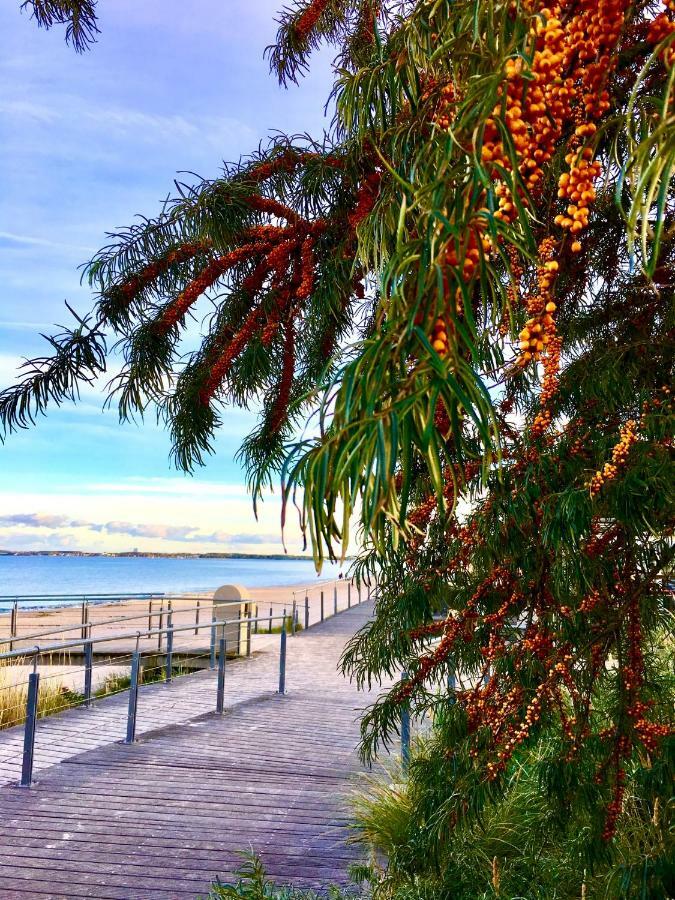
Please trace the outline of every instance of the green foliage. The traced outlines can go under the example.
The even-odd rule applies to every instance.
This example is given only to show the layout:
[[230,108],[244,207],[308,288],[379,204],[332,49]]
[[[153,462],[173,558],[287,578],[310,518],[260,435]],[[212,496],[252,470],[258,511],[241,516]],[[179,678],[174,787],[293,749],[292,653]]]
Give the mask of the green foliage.
[[582,895],[590,900],[629,900],[672,896],[675,885],[675,829],[672,785],[662,781],[657,801],[649,791],[649,800],[638,780],[630,780],[617,841],[598,854],[592,852],[592,819],[582,805],[573,803],[563,808],[542,788],[553,748],[542,742],[514,761],[503,793],[497,797],[483,797],[480,781],[464,770],[459,760],[441,761],[445,744],[434,739],[418,743],[408,783],[402,783],[397,772],[368,777],[354,798],[356,841],[378,860],[371,867],[375,898],[398,900],[472,900],[497,897],[530,900],[575,900]]
[[218,881],[212,887],[208,900],[319,900],[323,898],[327,900],[348,900],[356,895],[352,893],[345,893],[336,887],[329,887],[319,895],[315,891],[296,889],[291,886],[277,886],[267,878],[260,858],[253,853],[243,854],[245,859],[237,874],[238,878],[236,882],[226,883]]
[[[55,358],[27,368],[23,383],[0,394],[0,420],[6,431],[29,424],[51,403],[75,397],[77,383],[102,373],[111,346],[125,358],[123,372],[109,387],[124,420],[154,407],[173,434],[175,464],[190,471],[210,453],[227,403],[244,407],[263,397],[264,414],[240,451],[256,498],[282,474],[286,503],[297,498],[317,561],[345,553],[354,517],[378,551],[410,536],[410,501],[422,474],[443,507],[446,471],[477,459],[484,484],[500,459],[502,442],[494,403],[507,385],[524,416],[533,414],[537,373],[519,375],[512,385],[511,348],[498,327],[506,321],[514,338],[526,314],[509,299],[514,250],[526,264],[534,262],[542,236],[550,229],[550,204],[568,147],[562,140],[547,166],[542,197],[528,195],[519,173],[516,149],[502,118],[498,120],[509,165],[500,169],[500,182],[514,198],[515,218],[510,222],[498,217],[498,181],[480,154],[482,135],[502,101],[506,61],[532,62],[531,12],[507,2],[388,3],[371,0],[300,0],[281,13],[278,40],[270,50],[270,62],[282,81],[295,80],[307,67],[311,52],[324,41],[338,47],[334,92],[337,112],[331,136],[321,143],[304,138],[279,138],[214,181],[178,185],[178,194],[157,216],[118,234],[91,262],[86,272],[99,297],[92,317],[59,335]],[[616,291],[646,304],[650,277],[669,268],[673,250],[669,206],[672,178],[671,80],[647,45],[622,49],[615,104],[593,141],[593,154],[608,175],[580,268],[568,252],[556,297],[560,311],[558,330],[572,352],[578,325]],[[284,330],[266,340],[257,326],[233,356],[212,393],[208,374],[247,321],[254,298],[268,322],[280,305],[279,281],[267,276],[252,295],[248,287],[259,259],[253,252],[213,279],[201,303],[165,329],[162,318],[206,267],[251,240],[251,231],[275,220],[267,207],[251,208],[251,197],[278,202],[311,225],[328,225],[315,239],[313,289],[302,309],[293,311],[296,346],[291,384],[283,383]],[[71,14],[79,42],[93,24],[94,4],[32,4],[44,25]],[[481,251],[471,285],[461,276],[469,231],[480,226],[495,252]],[[453,332],[449,356],[440,357],[431,346],[427,323],[442,314]],[[202,345],[186,353],[181,336],[188,314],[202,318]],[[451,127],[437,126],[442,87],[451,85],[455,93]],[[653,6],[639,2],[628,16],[643,32]],[[627,346],[604,343],[614,367],[624,365]],[[319,435],[293,436],[313,410]],[[373,292],[365,305],[354,289],[354,281],[365,278]],[[659,342],[642,335],[633,352],[648,346],[663,358]],[[453,427],[441,433],[434,423],[440,407]],[[378,179],[372,203],[361,203],[371,177]],[[180,247],[201,243],[202,251],[181,256]],[[445,263],[450,248],[459,256],[457,266]],[[665,335],[659,312],[653,324]],[[594,326],[594,339],[606,337]]]
[[66,24],[66,40],[73,45],[77,52],[83,52],[95,41],[98,31],[96,9],[98,0],[26,0],[21,5],[22,10],[28,9],[38,25],[48,29],[57,24]]

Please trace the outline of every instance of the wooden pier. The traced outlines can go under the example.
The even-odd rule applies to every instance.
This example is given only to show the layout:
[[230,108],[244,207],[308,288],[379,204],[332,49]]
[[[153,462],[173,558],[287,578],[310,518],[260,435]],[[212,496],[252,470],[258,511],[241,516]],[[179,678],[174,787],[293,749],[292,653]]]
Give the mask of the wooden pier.
[[34,786],[19,788],[6,760],[20,754],[21,728],[0,733],[0,842],[0,898],[141,898],[145,900],[205,897],[214,878],[229,879],[241,863],[241,852],[251,848],[262,857],[270,878],[306,888],[345,882],[349,863],[359,854],[346,840],[349,834],[348,795],[359,765],[355,751],[358,741],[360,712],[375,699],[375,693],[360,693],[336,671],[344,643],[367,621],[371,606],[363,603],[287,640],[286,695],[275,694],[279,660],[273,635],[249,658],[227,663],[225,715],[215,715],[216,675],[208,670],[164,684],[143,685],[139,699],[137,743],[122,745],[127,702],[124,694],[38,722]]

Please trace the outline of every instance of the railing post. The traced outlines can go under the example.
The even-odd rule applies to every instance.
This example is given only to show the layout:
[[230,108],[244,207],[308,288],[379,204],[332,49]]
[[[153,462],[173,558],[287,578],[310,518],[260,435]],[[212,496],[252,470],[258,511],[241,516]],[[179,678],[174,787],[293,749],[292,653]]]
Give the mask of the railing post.
[[272,634],[272,625],[273,609],[270,605],[269,618],[268,633]]
[[[36,727],[38,708],[39,684],[40,674],[35,669],[29,676],[26,709],[26,717],[24,729],[24,737],[21,780],[21,787],[30,787],[32,783]],[[37,664],[37,656],[34,660],[34,668]]]
[[456,699],[454,695],[456,690],[456,678],[453,673],[449,673],[448,676],[447,686],[449,694],[451,694],[450,703],[456,702]]
[[285,619],[281,629],[280,640],[280,656],[279,679],[279,688],[278,693],[281,695],[285,694],[285,680],[286,658],[286,643],[287,635],[286,637]]
[[256,603],[254,607],[253,606],[254,612],[254,633],[257,634],[259,633],[258,610],[258,606]]
[[307,595],[305,595],[304,606],[304,625],[306,631],[309,627],[309,599]]
[[215,614],[212,618],[211,630],[210,639],[210,669],[214,671],[216,664],[216,621]]
[[221,637],[219,643],[218,671],[217,682],[217,693],[216,712],[222,714],[224,710],[225,667],[226,653],[226,641],[224,637]]
[[167,618],[167,644],[166,655],[165,678],[165,683],[170,683],[172,680],[172,662],[174,637],[172,619],[173,612],[170,608]]
[[334,587],[333,591],[334,597],[333,596],[334,603],[334,615],[336,615],[338,611],[338,598],[337,587],[335,584]]
[[132,655],[131,678],[129,693],[127,722],[126,737],[124,743],[129,744],[134,743],[136,735],[136,725],[139,682],[140,654],[139,650],[135,650]]
[[323,589],[320,594],[320,621],[323,622],[324,620],[324,594]]
[[161,651],[162,647],[162,634],[164,622],[164,598],[162,598],[161,601],[159,616],[159,621],[158,646],[158,650]]
[[87,636],[88,614],[88,602],[86,598],[82,601],[81,622],[82,626],[81,633],[81,637],[84,641]]
[[[402,704],[401,711],[401,722],[400,726],[401,744],[401,756],[402,768],[404,775],[407,775],[409,766],[410,754],[410,717],[408,701],[407,700]],[[401,675],[401,685],[408,681],[408,674],[404,671]]]
[[251,652],[251,645],[252,625],[251,621],[252,615],[252,604],[248,602],[247,606],[247,610],[246,614],[248,619],[246,631],[247,635],[247,639],[246,656],[250,658]]
[[[91,705],[92,691],[93,648],[93,644],[90,642],[85,644],[84,649],[84,661],[85,665],[84,684],[84,691],[85,705],[88,709]],[[91,637],[91,627],[90,630],[89,637]]]
[[148,631],[152,631],[152,616],[153,602],[151,598],[148,602]]
[[14,649],[13,642],[11,639],[17,637],[18,600],[15,600],[13,604],[10,616],[10,637],[9,648],[10,652]]
[[199,632],[200,610],[200,599],[197,599],[196,603],[195,622],[195,629],[194,633],[196,637]]
[[351,607],[351,588],[352,586],[351,581],[348,584],[348,609],[352,608]]
[[291,621],[291,632],[294,637],[296,633],[297,617],[297,603],[295,599],[293,601]]

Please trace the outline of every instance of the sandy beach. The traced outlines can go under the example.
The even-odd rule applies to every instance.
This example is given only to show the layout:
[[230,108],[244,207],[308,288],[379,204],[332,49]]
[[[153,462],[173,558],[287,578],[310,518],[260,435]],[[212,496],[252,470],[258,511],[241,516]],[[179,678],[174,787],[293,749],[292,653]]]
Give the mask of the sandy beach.
[[[44,648],[66,641],[76,643],[86,633],[93,638],[116,637],[94,646],[93,688],[95,692],[108,678],[128,674],[132,650],[137,646],[146,654],[152,654],[159,658],[165,651],[165,636],[147,635],[148,630],[166,628],[170,611],[174,628],[183,629],[175,633],[173,650],[177,658],[182,654],[205,665],[210,653],[211,624],[213,612],[213,591],[190,594],[179,594],[162,598],[121,600],[113,603],[93,603],[46,609],[19,608],[13,635],[10,612],[0,614],[0,646],[5,650],[26,650],[26,656],[0,669],[0,691],[25,682],[32,667],[32,651],[37,647]],[[279,640],[278,634],[270,634],[270,629],[278,629],[283,614],[292,615],[295,603],[299,627],[315,624],[324,618],[359,602],[359,590],[345,579],[304,582],[293,585],[273,585],[243,590],[251,606],[251,615],[264,620],[251,625],[251,648],[254,653]],[[82,691],[83,665],[81,647],[40,657],[39,667],[42,683],[75,691]],[[361,596],[364,601],[368,592],[362,588]],[[239,607],[233,606],[233,617]]]

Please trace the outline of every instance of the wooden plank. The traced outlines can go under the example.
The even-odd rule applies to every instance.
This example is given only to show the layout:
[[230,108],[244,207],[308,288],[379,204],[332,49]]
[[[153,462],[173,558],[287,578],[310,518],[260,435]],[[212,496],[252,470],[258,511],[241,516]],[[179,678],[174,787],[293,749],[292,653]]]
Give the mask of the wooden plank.
[[[126,797],[122,803],[104,802],[88,795],[75,795],[67,802],[51,796],[48,801],[50,809],[64,817],[74,814],[83,817],[82,806],[95,806],[97,816],[104,815],[121,819],[133,819],[141,813],[144,821],[169,823],[176,820],[186,827],[206,821],[213,827],[225,827],[253,815],[259,824],[273,823],[283,817],[283,822],[297,824],[322,824],[329,829],[343,827],[349,821],[347,817],[339,814],[334,804],[328,804],[322,809],[307,809],[295,805],[291,808],[283,805],[267,807],[263,805],[243,805],[231,803],[195,810],[195,803],[188,801],[173,802],[170,797],[162,800],[162,813],[156,813],[156,802],[133,801]],[[24,809],[24,803],[3,802],[4,812],[9,813]],[[33,816],[38,816],[47,809],[46,804],[44,808],[34,806],[31,811]],[[326,816],[331,812],[330,823],[326,823]]]
[[[101,835],[70,833],[63,837],[64,832],[51,832],[47,837],[38,829],[27,831],[24,827],[13,830],[14,837],[18,839],[15,846],[6,851],[8,859],[14,856],[31,856],[29,850],[40,847],[44,851],[76,853],[81,860],[84,851],[95,853],[103,849],[109,857],[139,856],[151,864],[157,859],[165,860],[168,855],[177,860],[189,859],[193,865],[201,862],[221,864],[223,853],[237,854],[241,852],[240,844],[232,840],[206,846],[205,842],[179,842],[166,838],[162,841],[151,841],[138,835],[121,837],[115,834]],[[344,861],[343,870],[355,855],[353,848],[344,848],[340,842],[331,841],[295,842],[280,850],[273,847],[266,850],[266,859],[280,858],[289,861],[299,858],[318,867],[335,867],[336,862]],[[0,837],[5,838],[10,837],[5,829],[0,829]]]
[[[331,628],[312,630],[289,642],[287,681],[292,690],[282,698],[259,686],[276,673],[277,659],[268,653],[245,661],[226,683],[240,700],[223,717],[212,714],[203,696],[213,688],[213,673],[203,672],[178,684],[150,686],[138,706],[145,712],[142,741],[130,746],[117,743],[125,713],[124,698],[116,697],[90,713],[75,710],[40,728],[42,770],[30,791],[0,786],[0,897],[139,898],[150,900],[205,895],[213,877],[225,877],[242,862],[238,852],[251,846],[263,857],[269,877],[310,889],[346,881],[348,864],[359,857],[359,848],[346,843],[350,833],[347,794],[359,765],[354,749],[359,736],[357,711],[373,701],[374,691],[361,694],[335,673],[345,640],[366,621],[367,609],[362,605],[330,622]],[[18,733],[3,747],[18,746]]]

